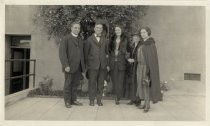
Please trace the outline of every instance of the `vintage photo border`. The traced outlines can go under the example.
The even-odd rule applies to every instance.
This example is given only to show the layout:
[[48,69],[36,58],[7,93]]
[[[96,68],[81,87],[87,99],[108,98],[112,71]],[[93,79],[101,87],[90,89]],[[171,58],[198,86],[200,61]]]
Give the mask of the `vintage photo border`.
[[[41,126],[49,125],[53,126],[57,125],[61,126],[74,125],[80,126],[81,125],[92,126],[96,126],[100,125],[104,126],[111,125],[124,125],[141,126],[139,125],[145,126],[158,125],[163,126],[167,125],[174,126],[181,126],[181,125],[185,126],[189,125],[190,126],[203,126],[210,125],[210,107],[209,109],[210,103],[210,84],[209,86],[210,80],[209,81],[210,73],[210,69],[209,67],[210,63],[209,58],[210,50],[210,46],[209,42],[210,38],[210,0],[30,0],[32,1],[26,0],[0,0],[0,46],[1,50],[0,55],[1,62],[0,69],[0,106],[0,126],[32,126],[43,125]],[[65,5],[63,4],[70,5],[125,5],[148,5],[177,6],[204,6],[206,9],[206,56],[206,94],[206,121],[113,121],[58,121],[39,121],[33,120],[29,121],[19,120],[13,121],[5,120],[5,108],[4,101],[5,103],[4,86],[4,75],[5,69],[4,65],[5,51],[4,45],[5,27],[5,5]]]

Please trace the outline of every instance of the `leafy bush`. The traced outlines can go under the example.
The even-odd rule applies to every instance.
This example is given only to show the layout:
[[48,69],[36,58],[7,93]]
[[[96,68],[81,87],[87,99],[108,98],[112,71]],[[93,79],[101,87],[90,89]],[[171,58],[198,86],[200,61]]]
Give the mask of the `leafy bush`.
[[39,88],[41,92],[41,94],[45,95],[49,95],[52,90],[53,83],[53,79],[51,78],[47,75],[47,77],[46,75],[40,83],[39,81]]
[[164,91],[162,92],[166,91],[170,90],[169,89],[168,85],[167,87],[168,82],[166,81],[161,81],[160,83],[161,91]]
[[107,33],[107,37],[112,37],[108,35],[113,34],[114,30],[114,25],[119,24],[123,26],[126,33],[131,33],[134,31],[138,30],[141,24],[140,23],[140,19],[146,15],[146,11],[148,7],[149,6],[142,6],[128,5],[124,6],[112,5],[61,5],[49,5],[51,6],[45,5],[39,6],[38,10],[34,17],[34,22],[39,26],[45,30],[49,35],[50,38],[52,36],[59,39],[57,39],[59,42],[63,35],[64,36],[70,33],[70,26],[73,21],[80,21],[81,25],[81,34],[84,38],[85,39],[90,36],[93,32],[93,27],[95,22],[100,20],[105,22],[102,22],[106,25],[105,30]]

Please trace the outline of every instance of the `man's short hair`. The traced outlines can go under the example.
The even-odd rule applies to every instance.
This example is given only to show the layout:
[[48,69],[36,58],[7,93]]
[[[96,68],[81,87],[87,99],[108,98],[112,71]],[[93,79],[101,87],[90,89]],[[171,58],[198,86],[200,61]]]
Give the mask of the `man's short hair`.
[[102,25],[103,27],[103,23],[99,21],[97,21],[96,23],[95,21],[95,26],[98,25]]
[[73,27],[73,25],[77,24],[81,25],[79,21],[75,21],[71,23],[71,27]]

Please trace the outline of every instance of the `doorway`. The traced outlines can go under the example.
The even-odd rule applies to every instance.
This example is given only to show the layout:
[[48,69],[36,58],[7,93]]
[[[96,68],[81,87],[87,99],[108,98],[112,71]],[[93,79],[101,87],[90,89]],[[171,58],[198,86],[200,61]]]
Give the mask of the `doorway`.
[[[30,74],[29,73],[30,66],[29,62],[23,61],[15,61],[11,63],[11,77],[26,75]],[[29,88],[29,77],[22,77],[24,78],[19,78],[13,79],[11,80],[10,89],[10,94],[13,93]],[[20,48],[11,48],[11,59],[30,59],[30,49]]]
[[5,95],[7,95],[15,93],[29,88],[30,74],[30,54],[31,52],[30,47],[31,39],[31,35],[5,35],[5,78]]

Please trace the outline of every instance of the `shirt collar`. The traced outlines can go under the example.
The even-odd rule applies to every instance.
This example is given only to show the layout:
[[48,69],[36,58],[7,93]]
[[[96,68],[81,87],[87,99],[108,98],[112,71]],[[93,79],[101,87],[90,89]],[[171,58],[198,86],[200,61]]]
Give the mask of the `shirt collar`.
[[[95,37],[99,37],[98,36],[95,32],[94,35]],[[99,36],[101,36],[100,34]]]
[[71,32],[72,36],[77,37],[79,36]]

